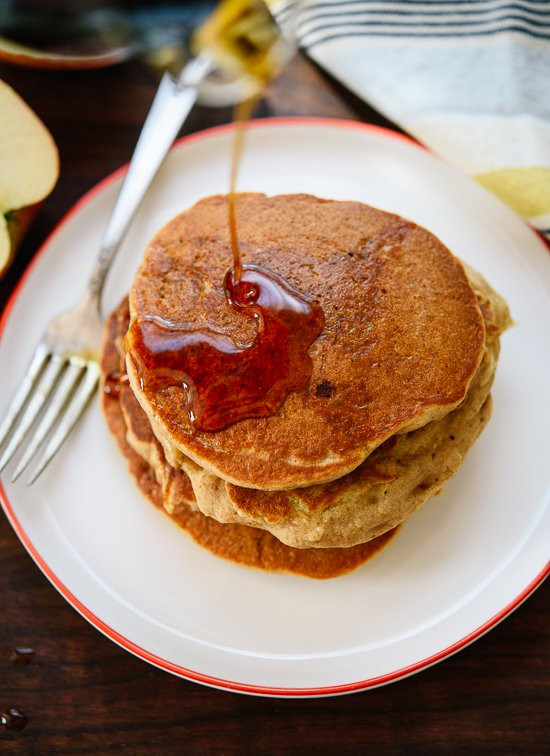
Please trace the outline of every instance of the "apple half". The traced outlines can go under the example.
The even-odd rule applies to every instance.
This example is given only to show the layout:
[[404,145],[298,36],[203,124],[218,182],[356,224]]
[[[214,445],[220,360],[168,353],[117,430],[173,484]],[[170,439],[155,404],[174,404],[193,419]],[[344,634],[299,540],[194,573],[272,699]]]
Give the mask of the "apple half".
[[13,89],[0,79],[0,276],[5,272],[22,237],[27,229],[41,202],[53,189],[59,174],[59,162],[58,151],[51,135],[42,122]]

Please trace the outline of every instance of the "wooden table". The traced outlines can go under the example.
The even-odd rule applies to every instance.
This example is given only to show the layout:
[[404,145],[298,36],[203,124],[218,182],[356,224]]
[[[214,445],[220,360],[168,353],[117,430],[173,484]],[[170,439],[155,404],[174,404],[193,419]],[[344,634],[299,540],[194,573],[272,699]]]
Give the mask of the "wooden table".
[[[0,516],[0,711],[15,707],[28,717],[26,728],[15,732],[0,726],[0,753],[100,753],[112,750],[127,754],[214,753],[335,753],[540,754],[549,752],[548,689],[549,676],[548,601],[550,586],[546,583],[517,612],[476,643],[438,665],[395,684],[345,697],[307,700],[260,699],[218,691],[173,677],[131,656],[95,630],[68,605],[41,574],[12,531],[4,516]],[[136,62],[109,69],[75,73],[33,71],[7,66],[0,67],[0,77],[10,83],[42,117],[59,145],[62,170],[58,185],[44,206],[8,275],[0,283],[0,305],[4,304],[30,258],[62,216],[85,191],[129,158],[156,87],[156,76]],[[270,90],[260,108],[260,115],[314,115],[352,118],[389,126],[384,118],[331,81],[300,56]],[[184,128],[183,134],[231,120],[231,111],[196,108]],[[30,664],[15,664],[10,660],[13,647],[30,646],[36,651]]]

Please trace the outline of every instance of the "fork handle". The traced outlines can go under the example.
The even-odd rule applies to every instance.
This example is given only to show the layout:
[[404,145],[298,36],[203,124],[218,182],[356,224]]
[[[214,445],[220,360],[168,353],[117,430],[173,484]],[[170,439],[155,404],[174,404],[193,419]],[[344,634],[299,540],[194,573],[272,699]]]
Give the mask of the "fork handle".
[[168,151],[197,98],[197,88],[201,81],[212,69],[212,64],[206,56],[198,56],[187,63],[176,80],[168,71],[164,74],[143,127],[114,207],[103,236],[99,256],[87,284],[87,297],[97,301],[98,310],[105,280],[108,272],[129,226],[149,187]]

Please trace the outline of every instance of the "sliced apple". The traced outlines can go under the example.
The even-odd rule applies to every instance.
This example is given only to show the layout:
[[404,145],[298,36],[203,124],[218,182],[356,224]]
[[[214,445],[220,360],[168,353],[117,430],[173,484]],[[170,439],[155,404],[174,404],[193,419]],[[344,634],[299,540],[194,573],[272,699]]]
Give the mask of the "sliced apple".
[[5,271],[20,241],[40,203],[53,189],[59,174],[59,164],[58,151],[51,135],[42,122],[12,88],[0,79],[0,276]]

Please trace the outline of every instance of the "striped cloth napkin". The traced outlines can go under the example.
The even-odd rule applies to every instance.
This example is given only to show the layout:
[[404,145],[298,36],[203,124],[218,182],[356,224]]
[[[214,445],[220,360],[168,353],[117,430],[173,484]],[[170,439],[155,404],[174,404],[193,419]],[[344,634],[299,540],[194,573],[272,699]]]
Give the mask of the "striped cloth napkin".
[[327,0],[299,0],[299,11],[295,13],[297,38],[308,55],[349,88],[428,147],[475,178],[550,238],[550,0],[464,0],[456,3],[437,0],[353,0],[334,2]]

